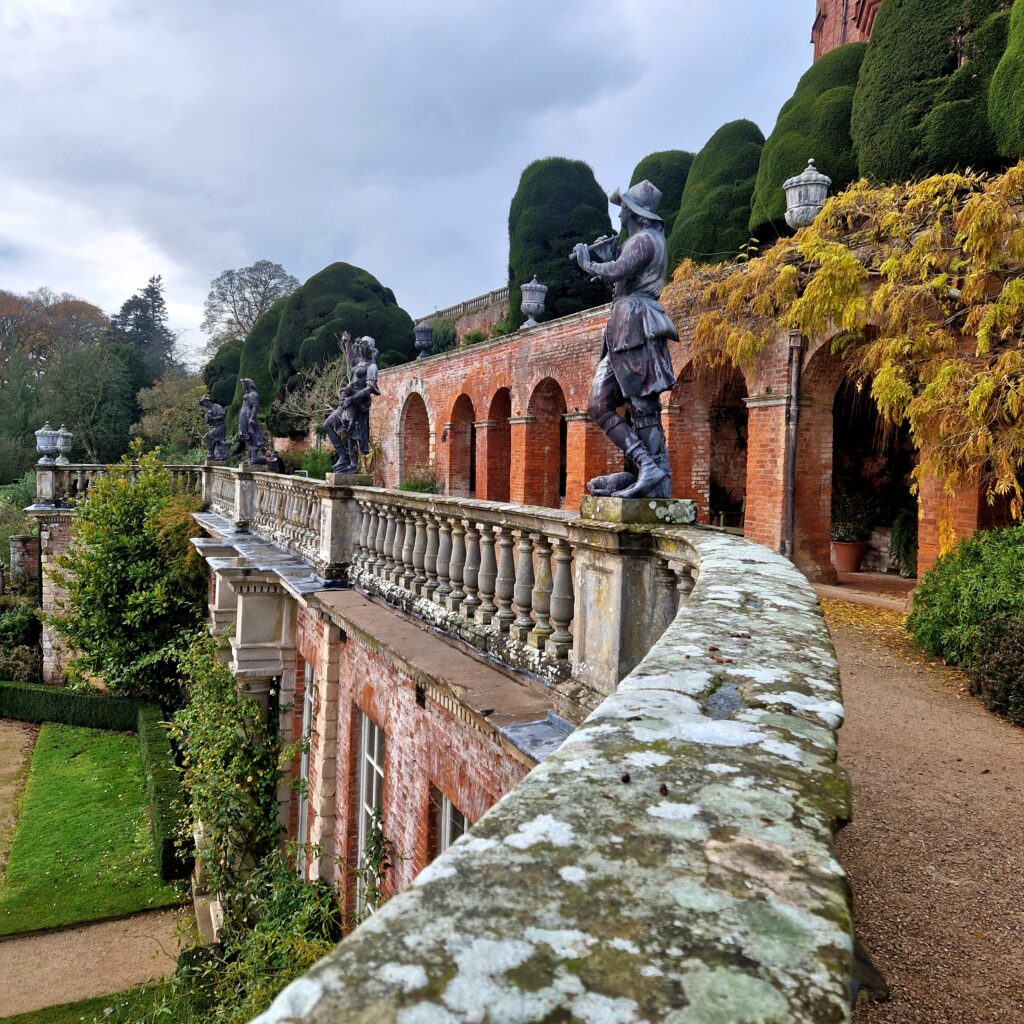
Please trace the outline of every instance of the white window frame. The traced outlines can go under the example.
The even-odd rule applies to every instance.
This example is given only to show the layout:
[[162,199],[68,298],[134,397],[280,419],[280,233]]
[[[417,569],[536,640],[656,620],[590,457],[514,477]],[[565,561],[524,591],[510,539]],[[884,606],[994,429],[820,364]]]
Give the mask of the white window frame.
[[311,738],[313,717],[314,673],[312,665],[307,663],[304,670],[304,684],[302,726],[301,737],[304,742],[300,758],[299,778],[302,783],[299,794],[297,832],[296,839],[299,846],[297,853],[297,869],[300,874],[304,874],[306,855],[305,847],[308,843],[309,823],[309,805],[308,792],[310,761],[309,743]]
[[[357,866],[362,866],[372,820],[375,810],[383,810],[384,780],[385,732],[367,714],[360,712],[360,727],[358,753],[358,797]],[[357,894],[357,911],[372,913],[375,909],[361,899]]]
[[443,853],[460,837],[471,828],[473,823],[468,818],[443,792],[435,788],[434,790],[438,798],[435,804],[435,812],[437,816],[437,854]]

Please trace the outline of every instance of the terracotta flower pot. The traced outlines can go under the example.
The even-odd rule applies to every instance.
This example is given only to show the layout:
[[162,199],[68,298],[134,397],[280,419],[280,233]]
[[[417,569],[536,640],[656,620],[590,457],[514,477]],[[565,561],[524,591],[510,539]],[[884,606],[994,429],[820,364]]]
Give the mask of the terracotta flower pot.
[[832,541],[833,561],[837,572],[855,573],[860,571],[862,561],[869,546],[866,542],[852,542]]

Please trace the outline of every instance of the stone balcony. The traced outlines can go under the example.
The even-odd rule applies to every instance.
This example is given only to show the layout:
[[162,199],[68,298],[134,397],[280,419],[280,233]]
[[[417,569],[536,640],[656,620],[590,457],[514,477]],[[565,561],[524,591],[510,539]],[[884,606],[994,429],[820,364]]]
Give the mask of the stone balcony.
[[[596,502],[585,514],[373,488],[353,479],[310,480],[220,467],[180,468],[181,485],[200,491],[207,509],[196,518],[208,537],[195,542],[212,569],[211,627],[229,637],[240,680],[265,681],[286,671],[273,629],[264,634],[251,623],[272,621],[260,608],[281,608],[281,594],[330,611],[342,594],[361,593],[370,604],[341,610],[357,630],[387,614],[417,621],[456,650],[517,675],[533,689],[521,699],[578,726],[531,758],[537,765],[460,839],[310,972],[283,992],[259,1022],[428,1021],[787,1021],[826,1024],[849,1021],[853,965],[851,911],[846,877],[833,856],[832,838],[849,816],[849,784],[836,762],[836,736],[843,714],[835,656],[812,589],[791,563],[764,547],[718,531],[676,523],[686,505],[665,506],[654,522],[611,522],[618,514]],[[488,698],[468,711],[503,733]]]

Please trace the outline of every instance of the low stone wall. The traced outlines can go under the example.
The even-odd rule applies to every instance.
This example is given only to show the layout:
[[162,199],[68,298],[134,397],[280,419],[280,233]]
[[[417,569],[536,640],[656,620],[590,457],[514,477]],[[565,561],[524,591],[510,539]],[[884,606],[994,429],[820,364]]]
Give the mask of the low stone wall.
[[257,1022],[395,1022],[403,1024],[453,1024],[472,1021],[763,1022],[831,1024],[850,1020],[852,922],[847,881],[833,854],[832,836],[849,815],[849,784],[836,762],[835,732],[842,720],[837,663],[815,596],[794,566],[761,546],[702,529],[654,528],[668,538],[684,538],[701,559],[696,587],[658,643],[576,732],[460,840],[310,972],[287,988]]

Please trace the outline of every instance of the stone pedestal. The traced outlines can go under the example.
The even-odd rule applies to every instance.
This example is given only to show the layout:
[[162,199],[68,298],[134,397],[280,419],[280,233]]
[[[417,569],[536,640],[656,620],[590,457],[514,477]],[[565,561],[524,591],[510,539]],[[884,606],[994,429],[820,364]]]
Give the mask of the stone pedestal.
[[697,509],[696,502],[689,499],[659,499],[645,498],[625,499],[621,498],[585,496],[581,503],[581,518],[589,520],[626,525],[687,525],[695,522]]
[[329,473],[326,476],[326,483],[331,486],[345,486],[356,487],[354,486],[366,487],[373,486],[373,478],[367,474],[351,474]]

